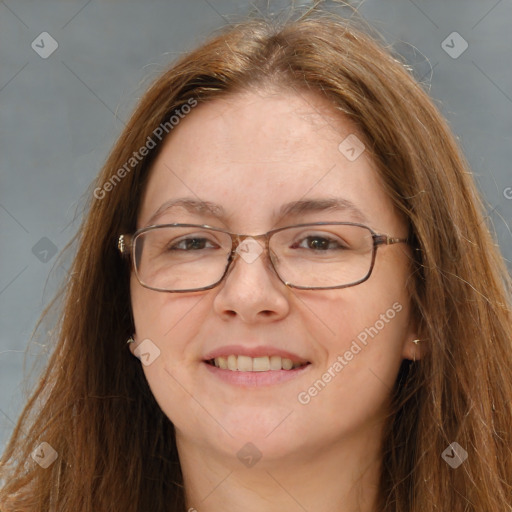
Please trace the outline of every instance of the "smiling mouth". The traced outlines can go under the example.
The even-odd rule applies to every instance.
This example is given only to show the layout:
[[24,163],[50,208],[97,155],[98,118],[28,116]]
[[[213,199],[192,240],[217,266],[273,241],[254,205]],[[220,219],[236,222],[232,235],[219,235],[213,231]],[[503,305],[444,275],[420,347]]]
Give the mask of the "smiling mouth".
[[252,357],[241,355],[230,355],[226,357],[218,357],[204,361],[210,365],[225,370],[244,372],[261,372],[285,370],[292,370],[304,367],[310,364],[309,362],[295,362],[290,359],[275,355],[273,356]]

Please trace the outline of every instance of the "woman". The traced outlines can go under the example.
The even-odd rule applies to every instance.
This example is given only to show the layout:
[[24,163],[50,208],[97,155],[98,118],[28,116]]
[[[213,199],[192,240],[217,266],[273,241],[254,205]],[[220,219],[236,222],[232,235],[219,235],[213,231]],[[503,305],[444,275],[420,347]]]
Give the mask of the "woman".
[[512,366],[510,280],[484,221],[482,206],[466,164],[445,122],[407,70],[370,38],[334,16],[320,13],[277,27],[263,21],[250,21],[230,28],[180,60],[155,83],[141,101],[96,182],[67,290],[57,346],[40,384],[25,408],[2,459],[1,510],[250,511],[294,510],[379,512],[478,511],[512,510]]

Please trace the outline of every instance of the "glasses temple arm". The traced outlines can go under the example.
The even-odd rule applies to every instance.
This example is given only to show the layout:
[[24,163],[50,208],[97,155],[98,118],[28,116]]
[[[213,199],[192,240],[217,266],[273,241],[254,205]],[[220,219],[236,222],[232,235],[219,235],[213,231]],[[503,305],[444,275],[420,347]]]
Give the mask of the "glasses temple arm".
[[377,235],[374,237],[375,245],[392,245],[398,243],[409,243],[411,239],[407,238],[399,238],[393,237],[386,235]]

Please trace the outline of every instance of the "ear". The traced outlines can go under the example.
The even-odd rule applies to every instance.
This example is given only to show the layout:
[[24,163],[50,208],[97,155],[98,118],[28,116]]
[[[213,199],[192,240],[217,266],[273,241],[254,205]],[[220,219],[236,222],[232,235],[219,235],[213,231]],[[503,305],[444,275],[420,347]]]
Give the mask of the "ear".
[[[134,353],[135,350],[139,343],[137,339],[137,337],[135,333],[128,339],[127,345],[132,355],[134,355],[134,357],[136,357]],[[132,340],[134,341],[129,341]]]
[[420,360],[426,354],[427,348],[426,342],[418,335],[416,324],[417,323],[412,320],[411,319],[404,341],[402,353],[402,357],[409,360],[416,361]]

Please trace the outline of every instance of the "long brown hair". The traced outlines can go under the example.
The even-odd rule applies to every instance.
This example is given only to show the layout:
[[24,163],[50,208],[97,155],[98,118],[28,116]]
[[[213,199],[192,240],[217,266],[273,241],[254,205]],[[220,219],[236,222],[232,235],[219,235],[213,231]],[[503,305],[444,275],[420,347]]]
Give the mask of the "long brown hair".
[[[141,194],[161,141],[136,165],[125,166],[159,126],[190,101],[204,102],[240,91],[269,85],[301,91],[312,90],[330,100],[334,109],[355,123],[374,159],[391,200],[408,221],[415,257],[410,281],[412,306],[428,354],[414,365],[405,360],[398,375],[383,446],[383,466],[378,505],[379,512],[490,512],[512,510],[512,337],[510,279],[485,222],[484,210],[466,163],[445,121],[407,69],[370,37],[335,15],[317,11],[306,17],[281,24],[252,19],[230,27],[178,61],[154,83],[139,104],[112,151],[91,192],[88,213],[77,236],[77,252],[66,288],[55,348],[39,384],[26,405],[1,461],[1,476],[6,482],[0,494],[1,511],[185,511],[183,484],[172,425],[154,400],[140,365],[124,345],[133,330],[129,290],[129,269],[115,248],[118,234],[134,232]],[[58,452],[57,460],[45,470],[31,459],[32,451],[44,440]],[[468,459],[455,470],[440,455],[454,440],[468,452]]]

